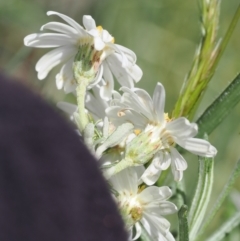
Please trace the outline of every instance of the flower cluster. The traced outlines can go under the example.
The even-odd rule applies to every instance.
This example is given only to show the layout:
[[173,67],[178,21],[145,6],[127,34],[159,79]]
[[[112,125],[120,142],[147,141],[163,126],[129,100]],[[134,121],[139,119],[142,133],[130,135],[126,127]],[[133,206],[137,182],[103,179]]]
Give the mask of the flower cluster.
[[101,82],[101,91],[102,97],[109,98],[114,87],[113,75],[115,76],[119,83],[124,86],[133,87],[134,83],[140,80],[142,76],[142,70],[135,64],[136,60],[136,55],[129,49],[120,45],[114,44],[114,38],[105,30],[100,26],[97,27],[93,18],[87,15],[83,16],[83,22],[84,28],[72,19],[66,15],[51,11],[46,13],[49,15],[56,15],[63,19],[67,24],[56,22],[50,22],[42,26],[40,30],[50,30],[58,33],[50,33],[30,34],[24,38],[24,43],[26,46],[40,48],[56,48],[43,56],[36,65],[36,70],[38,73],[38,78],[41,80],[47,76],[50,70],[59,64],[63,64],[59,72],[56,76],[56,84],[58,89],[62,89],[64,87],[65,92],[71,92],[75,90],[77,83],[76,79],[74,78],[73,65],[76,57],[80,57],[85,62],[83,63],[91,62],[91,66],[87,66],[87,68],[93,67],[93,77],[89,86],[89,88]]
[[[160,187],[156,185],[162,171],[166,170],[171,166],[172,173],[175,181],[180,181],[183,177],[183,173],[187,168],[187,162],[179,152],[177,148],[179,146],[198,156],[209,157],[214,157],[218,151],[207,141],[195,137],[198,131],[197,125],[188,121],[185,117],[173,118],[164,112],[165,100],[165,91],[162,84],[157,83],[152,98],[145,90],[134,87],[134,82],[138,82],[142,76],[142,71],[136,64],[136,55],[130,50],[120,45],[116,44],[114,38],[100,26],[96,26],[95,22],[91,16],[83,16],[83,27],[67,16],[59,13],[50,11],[47,15],[56,15],[61,18],[67,23],[51,22],[42,26],[40,30],[50,30],[58,33],[44,33],[27,35],[24,40],[25,46],[41,48],[55,48],[43,56],[36,65],[39,79],[44,79],[48,74],[50,70],[59,64],[63,64],[56,78],[56,84],[58,89],[76,93],[78,105],[61,102],[57,106],[67,112],[76,123],[86,144],[99,161],[102,167],[103,173],[111,186],[111,190],[124,220],[131,239],[135,240],[140,236],[143,226],[154,241],[166,240],[171,241],[175,240],[170,231],[170,224],[163,216],[177,211],[177,207],[171,202],[166,200],[172,197],[171,189],[166,186]],[[114,77],[120,83],[122,95],[114,89]],[[81,88],[83,81],[87,88]],[[82,126],[83,118],[85,122]]]

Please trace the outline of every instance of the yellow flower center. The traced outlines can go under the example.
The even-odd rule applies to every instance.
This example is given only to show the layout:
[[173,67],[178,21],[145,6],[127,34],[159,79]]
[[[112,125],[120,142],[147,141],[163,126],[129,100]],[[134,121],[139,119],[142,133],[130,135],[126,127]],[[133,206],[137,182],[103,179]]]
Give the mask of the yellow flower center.
[[142,216],[142,208],[137,206],[135,207],[133,207],[130,212],[131,218],[136,222],[140,220],[141,220]]
[[102,26],[98,25],[100,26],[97,26],[97,30],[101,33],[103,30]]

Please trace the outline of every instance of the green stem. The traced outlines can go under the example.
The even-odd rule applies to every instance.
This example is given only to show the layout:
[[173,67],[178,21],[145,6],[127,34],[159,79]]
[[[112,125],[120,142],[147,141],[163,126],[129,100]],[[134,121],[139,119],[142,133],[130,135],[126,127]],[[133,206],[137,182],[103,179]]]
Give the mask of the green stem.
[[189,239],[189,237],[188,222],[187,215],[188,207],[185,205],[183,205],[180,209],[178,213],[179,223],[179,241],[188,241]]
[[123,159],[114,166],[109,168],[105,170],[104,171],[104,175],[107,180],[112,176],[118,173],[128,167],[130,167],[134,165],[132,160],[129,158],[125,158]]
[[83,133],[83,132],[86,127],[86,126],[89,122],[87,115],[85,111],[85,98],[87,85],[88,85],[86,81],[81,81],[78,85],[76,89],[77,95],[77,99],[78,111],[79,117],[77,123],[81,133]]

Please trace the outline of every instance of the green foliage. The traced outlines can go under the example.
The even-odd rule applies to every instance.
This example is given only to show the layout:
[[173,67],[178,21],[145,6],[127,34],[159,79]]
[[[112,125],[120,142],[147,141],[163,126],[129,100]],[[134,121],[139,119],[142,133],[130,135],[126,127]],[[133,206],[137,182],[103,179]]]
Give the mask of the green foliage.
[[239,103],[240,99],[240,75],[238,74],[232,82],[218,97],[206,110],[202,115],[197,121],[197,122],[199,129],[198,135],[199,137],[203,137],[204,133],[211,134],[214,129],[224,120],[238,103]]
[[188,217],[187,219],[188,213],[187,214],[188,210],[188,207],[185,205],[183,205],[180,209],[178,213],[179,223],[179,241],[189,241],[188,223]]

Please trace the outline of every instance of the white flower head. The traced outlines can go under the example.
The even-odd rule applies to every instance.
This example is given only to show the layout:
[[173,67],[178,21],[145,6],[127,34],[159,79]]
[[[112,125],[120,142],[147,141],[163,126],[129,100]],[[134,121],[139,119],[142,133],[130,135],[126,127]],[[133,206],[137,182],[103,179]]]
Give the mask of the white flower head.
[[[165,99],[165,89],[159,82],[156,87],[152,99],[145,90],[139,89],[130,89],[122,86],[124,93],[122,97],[122,101],[115,106],[110,107],[106,110],[108,117],[112,119],[113,123],[129,122],[134,124],[135,128],[139,128],[142,133],[138,136],[139,140],[134,140],[131,148],[131,143],[127,154],[134,154],[136,165],[145,164],[147,159],[152,161],[146,170],[142,177],[142,178],[146,184],[151,185],[156,182],[159,177],[162,170],[166,170],[171,165],[172,172],[176,181],[180,181],[183,175],[183,171],[187,169],[187,163],[185,160],[175,147],[176,144],[199,156],[210,157],[214,157],[217,152],[216,148],[211,145],[208,141],[196,138],[194,138],[198,131],[197,124],[189,122],[186,118],[182,117],[175,119],[170,119],[167,114],[164,113]],[[137,150],[135,143],[141,142],[144,136],[144,140],[147,144],[147,150],[152,151],[145,154],[144,147],[140,146]],[[153,148],[149,148],[151,144]]]
[[115,199],[126,225],[126,227],[132,237],[133,229],[135,227],[136,234],[131,239],[136,240],[141,234],[141,227],[140,223],[142,224],[151,237],[152,241],[173,241],[175,240],[169,230],[171,224],[162,216],[174,213],[177,211],[177,207],[172,203],[166,200],[171,197],[172,193],[170,189],[166,186],[160,187],[153,186],[145,188],[139,187],[139,179],[144,171],[144,167],[132,167],[126,169],[111,177],[110,182],[112,184],[112,188],[116,191]]
[[[120,45],[114,44],[114,38],[105,30],[100,26],[97,27],[93,18],[88,15],[83,15],[83,22],[84,28],[68,16],[56,12],[50,11],[46,15],[56,15],[63,19],[67,24],[56,22],[50,22],[42,26],[40,30],[51,30],[56,32],[54,33],[44,33],[30,34],[24,38],[24,43],[26,46],[40,48],[55,48],[43,56],[36,64],[36,70],[38,73],[38,77],[40,80],[45,78],[48,74],[50,70],[59,64],[62,64],[60,71],[56,76],[56,83],[58,90],[63,88],[67,92],[71,92],[75,90],[77,84],[73,72],[73,67],[74,59],[79,58],[86,58],[85,64],[91,62],[90,67],[93,67],[93,77],[89,86],[89,88],[97,84],[102,80],[101,95],[106,98],[110,98],[114,84],[113,77],[114,75],[122,86],[133,87],[135,81],[139,81],[142,76],[142,71],[136,64],[136,55],[130,50]],[[89,68],[89,66],[85,66],[84,67]]]

